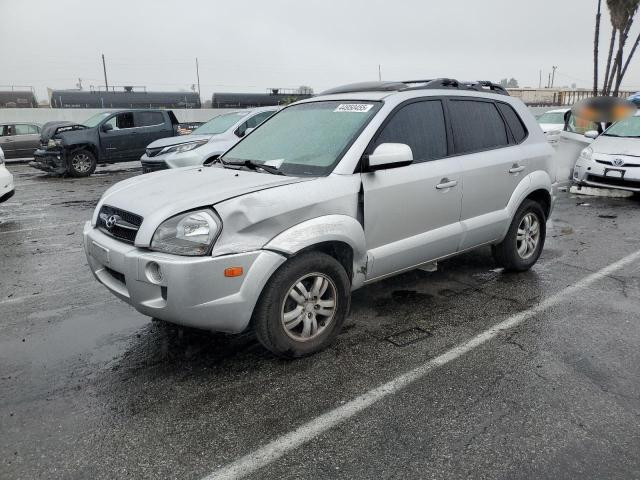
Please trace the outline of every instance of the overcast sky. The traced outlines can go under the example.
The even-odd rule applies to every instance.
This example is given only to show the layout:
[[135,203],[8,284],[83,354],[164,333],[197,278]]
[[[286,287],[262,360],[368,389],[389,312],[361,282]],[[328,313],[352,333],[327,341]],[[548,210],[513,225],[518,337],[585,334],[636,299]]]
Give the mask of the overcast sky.
[[[403,0],[173,0],[0,0],[0,85],[33,85],[40,100],[46,97],[46,88],[74,88],[80,77],[85,88],[104,84],[100,54],[105,54],[110,85],[145,85],[150,90],[189,89],[196,81],[195,58],[199,58],[202,98],[207,100],[214,91],[264,92],[268,87],[294,88],[306,84],[318,91],[340,84],[377,79],[379,63],[382,67],[382,78],[389,80],[442,77],[495,80],[514,76],[522,86],[538,87],[540,68],[545,82],[552,65],[557,65],[556,85],[591,86],[593,29],[596,0],[485,0],[481,1]],[[640,52],[628,71],[624,87],[640,90]],[[600,56],[605,57],[610,29],[609,17],[604,15]]]

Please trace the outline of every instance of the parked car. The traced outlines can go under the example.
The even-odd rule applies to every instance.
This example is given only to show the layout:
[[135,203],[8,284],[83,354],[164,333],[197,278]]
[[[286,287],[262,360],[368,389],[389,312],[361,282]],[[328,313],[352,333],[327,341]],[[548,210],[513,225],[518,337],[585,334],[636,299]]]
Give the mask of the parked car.
[[561,108],[563,109],[558,109],[547,111],[537,118],[538,123],[543,131],[547,136],[547,138],[552,145],[557,145],[560,135],[564,128],[565,122],[565,114],[571,109],[567,108]]
[[2,148],[0,146],[0,203],[4,202],[13,196],[15,192],[15,189],[13,181],[13,176],[7,169],[4,162],[5,158],[4,153]]
[[216,158],[236,143],[247,133],[276,112],[279,107],[266,107],[237,111],[219,115],[197,128],[189,135],[173,138],[160,139],[147,146],[145,154],[141,158],[142,168],[144,173],[170,168],[200,165],[210,159]]
[[40,125],[26,122],[8,123],[0,124],[0,146],[3,150],[6,159],[26,158],[33,158],[34,151],[39,147],[39,142],[41,129]]
[[582,150],[573,169],[573,179],[576,184],[583,185],[621,189],[640,193],[640,113],[612,125],[599,135],[595,130],[589,131],[584,134],[586,138],[595,139],[590,145]]
[[535,264],[545,243],[545,224],[554,204],[552,149],[528,108],[498,85],[486,82],[469,84],[443,79],[426,82],[370,82],[337,88],[282,109],[231,148],[213,165],[158,172],[121,181],[105,192],[83,232],[88,263],[96,278],[112,293],[146,315],[191,327],[234,333],[253,328],[262,344],[279,356],[296,357],[310,354],[328,345],[338,333],[349,310],[350,292],[372,282],[489,244],[497,263],[509,271],[525,271]]
[[123,110],[116,112],[105,112],[94,115],[82,124],[75,124],[71,122],[49,122],[43,126],[40,141],[40,147],[34,154],[35,159],[29,165],[42,170],[58,174],[69,174],[76,177],[84,177],[93,173],[98,163],[113,163],[138,160],[144,152],[147,145],[157,139],[178,135],[178,121],[171,110]]

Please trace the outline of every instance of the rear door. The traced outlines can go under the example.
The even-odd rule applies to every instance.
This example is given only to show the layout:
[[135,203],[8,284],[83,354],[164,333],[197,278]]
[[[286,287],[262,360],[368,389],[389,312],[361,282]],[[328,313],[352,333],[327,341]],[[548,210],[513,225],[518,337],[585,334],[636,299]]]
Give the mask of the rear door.
[[[447,103],[452,128],[455,151],[461,164],[463,178],[461,220],[464,231],[460,245],[460,251],[497,239],[503,231],[508,218],[506,207],[516,186],[529,171],[528,159],[522,158],[521,149],[517,146],[498,106],[493,100],[480,98],[451,97]],[[525,139],[524,126],[520,123],[519,141]],[[507,104],[509,115],[517,115]]]
[[14,146],[16,158],[32,158],[35,151],[39,146],[40,130],[38,126],[31,124],[15,124],[15,137]]
[[0,148],[2,148],[6,158],[16,158],[15,149],[15,138],[14,133],[15,129],[14,125],[10,124],[0,125]]
[[132,140],[132,150],[131,154],[137,159],[143,155],[147,146],[154,141],[158,139],[167,137],[172,135],[173,131],[173,127],[166,119],[162,112],[154,111],[136,111],[134,115],[135,130],[137,134]]
[[555,180],[561,185],[570,183],[575,164],[581,151],[592,143],[593,139],[583,136],[587,131],[594,130],[599,131],[601,130],[598,124],[575,116],[570,110],[565,115],[565,126],[559,137],[555,158],[556,176]]
[[364,196],[364,227],[369,255],[367,280],[371,280],[451,254],[455,253],[461,230],[459,222],[462,196],[460,168],[458,158],[449,156],[450,150],[442,100],[424,100],[408,102],[398,107],[388,118],[374,138],[366,153],[372,153],[378,145],[385,143],[402,143],[411,146],[414,161],[411,165],[372,172],[362,173]]

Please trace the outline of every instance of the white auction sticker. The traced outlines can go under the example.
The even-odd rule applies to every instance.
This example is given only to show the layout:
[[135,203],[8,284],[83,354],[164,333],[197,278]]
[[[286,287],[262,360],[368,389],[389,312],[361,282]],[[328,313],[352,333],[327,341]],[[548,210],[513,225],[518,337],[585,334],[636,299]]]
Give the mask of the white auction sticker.
[[373,104],[363,104],[350,103],[346,104],[340,104],[333,112],[350,112],[363,113],[368,112],[372,107],[373,109]]

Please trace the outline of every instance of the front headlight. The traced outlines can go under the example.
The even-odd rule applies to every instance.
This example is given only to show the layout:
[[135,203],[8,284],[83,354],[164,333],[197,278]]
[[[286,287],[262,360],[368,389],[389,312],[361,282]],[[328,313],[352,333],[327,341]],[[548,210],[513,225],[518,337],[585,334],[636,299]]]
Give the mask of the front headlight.
[[64,144],[63,143],[61,139],[49,139],[47,145],[49,148],[60,147]]
[[580,154],[579,157],[584,160],[586,160],[588,161],[592,159],[593,151],[594,150],[590,147],[586,147],[588,148],[583,149]]
[[199,141],[186,143],[168,147],[164,148],[161,152],[162,154],[167,153],[180,153],[190,151],[199,147],[207,143],[205,139],[204,141]]
[[156,251],[173,254],[189,256],[199,256],[206,255],[221,229],[221,223],[217,216],[210,210],[199,210],[181,214],[168,219],[159,226],[153,236],[150,248]]

